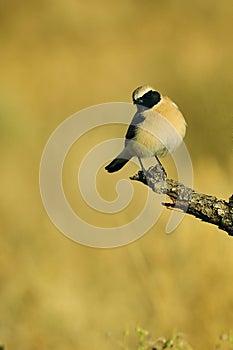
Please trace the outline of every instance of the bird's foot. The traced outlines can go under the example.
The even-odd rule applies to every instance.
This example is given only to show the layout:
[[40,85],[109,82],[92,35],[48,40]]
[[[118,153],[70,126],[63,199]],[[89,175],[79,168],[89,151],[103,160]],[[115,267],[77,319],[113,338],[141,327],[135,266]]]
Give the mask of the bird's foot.
[[167,174],[163,166],[161,165],[163,164],[157,164],[156,166],[158,170],[158,172],[160,172],[162,177],[165,179],[167,178]]
[[149,176],[156,177],[156,181],[159,182],[161,182],[166,181],[167,177],[167,176],[166,172],[161,164],[160,165],[159,163],[154,166],[151,166],[147,171],[147,176]]
[[158,172],[163,173],[163,179],[164,181],[167,177],[167,174],[162,164],[157,156],[155,156],[155,157],[157,161],[157,165],[154,167],[156,168]]

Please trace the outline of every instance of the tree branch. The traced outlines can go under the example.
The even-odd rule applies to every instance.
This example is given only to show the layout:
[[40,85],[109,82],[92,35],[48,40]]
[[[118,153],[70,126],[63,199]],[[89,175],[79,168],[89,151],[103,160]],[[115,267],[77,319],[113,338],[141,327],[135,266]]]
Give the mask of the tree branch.
[[169,203],[161,203],[168,208],[177,208],[206,222],[218,226],[218,228],[227,232],[228,234],[233,236],[233,195],[229,198],[229,202],[206,194],[199,193],[172,179],[167,179],[163,170],[159,164],[148,169],[145,174],[141,171],[140,171],[129,179],[139,181],[151,188],[155,193],[161,194],[165,194],[173,201]]

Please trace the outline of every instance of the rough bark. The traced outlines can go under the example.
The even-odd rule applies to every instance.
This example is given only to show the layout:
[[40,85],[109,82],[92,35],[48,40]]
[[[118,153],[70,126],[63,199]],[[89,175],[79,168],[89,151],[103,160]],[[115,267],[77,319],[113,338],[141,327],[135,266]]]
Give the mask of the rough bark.
[[165,194],[170,198],[172,202],[161,203],[168,208],[177,208],[206,222],[218,226],[219,229],[226,231],[229,235],[233,235],[233,195],[230,197],[228,202],[222,199],[219,199],[214,196],[196,192],[196,191],[172,179],[167,179],[167,178],[163,170],[159,164],[150,168],[144,174],[141,170],[130,179],[139,181],[150,187],[155,193],[161,194]]

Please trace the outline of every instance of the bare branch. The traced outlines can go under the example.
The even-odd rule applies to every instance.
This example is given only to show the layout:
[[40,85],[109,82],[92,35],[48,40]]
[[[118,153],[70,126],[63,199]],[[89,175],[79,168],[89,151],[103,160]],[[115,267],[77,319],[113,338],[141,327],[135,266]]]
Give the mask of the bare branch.
[[140,171],[129,179],[139,181],[150,187],[155,193],[161,194],[165,194],[173,201],[169,203],[161,203],[168,208],[178,208],[185,212],[211,224],[218,226],[218,228],[227,232],[228,234],[233,236],[233,195],[229,198],[229,202],[212,196],[196,192],[196,191],[172,179],[167,179],[160,165],[158,164],[155,166],[149,168],[145,174],[141,171]]

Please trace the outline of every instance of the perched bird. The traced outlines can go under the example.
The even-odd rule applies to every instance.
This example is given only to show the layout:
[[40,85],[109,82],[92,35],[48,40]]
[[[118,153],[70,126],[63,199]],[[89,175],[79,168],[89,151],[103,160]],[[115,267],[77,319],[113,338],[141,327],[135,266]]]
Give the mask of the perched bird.
[[122,152],[109,164],[104,168],[110,173],[118,171],[134,156],[138,157],[142,170],[145,171],[142,162],[140,158],[155,157],[163,169],[158,157],[163,157],[175,150],[181,143],[186,131],[186,122],[182,114],[175,103],[171,101],[168,97],[163,95],[148,85],[139,86],[132,94],[133,103],[137,106],[137,110],[126,133],[125,146]]

